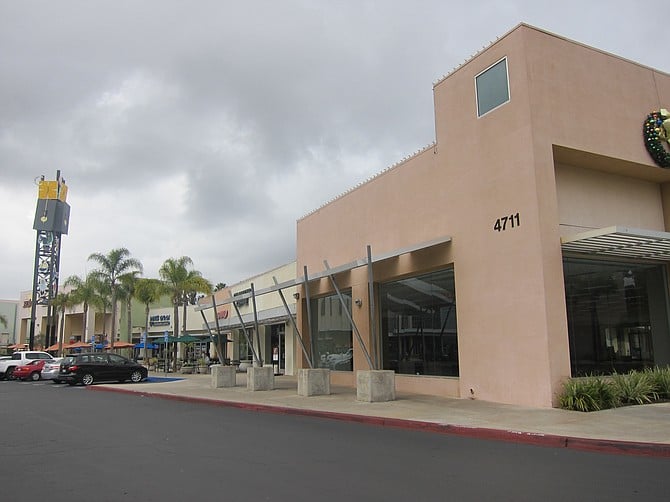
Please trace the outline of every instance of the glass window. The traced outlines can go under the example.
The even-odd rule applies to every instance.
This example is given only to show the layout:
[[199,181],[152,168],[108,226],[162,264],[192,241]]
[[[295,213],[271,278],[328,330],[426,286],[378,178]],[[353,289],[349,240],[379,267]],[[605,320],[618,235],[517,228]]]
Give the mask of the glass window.
[[662,265],[607,262],[569,258],[564,258],[564,275],[572,376],[599,374],[623,373],[670,362],[670,334],[668,326],[665,270]]
[[[244,334],[243,330],[238,330],[239,342],[239,360],[253,360],[253,355],[252,348]],[[253,329],[247,328],[247,334],[250,340],[254,341],[254,333]]]
[[454,273],[453,268],[380,285],[380,301],[383,368],[393,370],[400,374],[414,374],[448,376],[459,376],[458,349]]
[[509,101],[509,90],[507,64],[506,58],[502,59],[475,77],[476,88],[477,110],[478,118],[499,106]]
[[[314,350],[315,366],[340,371],[353,371],[353,330],[348,318],[341,309],[332,309],[333,302],[342,303],[337,295],[332,296],[315,299],[311,302],[312,312],[319,312],[318,316],[312,320],[312,335],[314,343]],[[351,293],[343,293],[344,307],[351,313]],[[329,308],[324,308],[327,303]]]

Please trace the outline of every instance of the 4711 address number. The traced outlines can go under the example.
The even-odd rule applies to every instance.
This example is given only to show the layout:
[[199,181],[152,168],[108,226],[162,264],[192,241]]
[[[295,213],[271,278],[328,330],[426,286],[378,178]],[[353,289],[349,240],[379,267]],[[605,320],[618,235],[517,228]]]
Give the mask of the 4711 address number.
[[493,230],[499,232],[515,228],[520,226],[520,219],[519,212],[512,214],[501,217],[496,220],[493,226]]

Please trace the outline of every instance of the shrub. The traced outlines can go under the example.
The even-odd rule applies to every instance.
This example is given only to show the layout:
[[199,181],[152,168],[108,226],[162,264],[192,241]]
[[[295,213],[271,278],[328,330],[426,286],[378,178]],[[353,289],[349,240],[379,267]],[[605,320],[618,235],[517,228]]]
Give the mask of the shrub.
[[662,368],[657,367],[656,368],[644,370],[649,376],[653,383],[654,389],[659,399],[670,399],[670,367],[667,366]]
[[561,408],[569,410],[587,412],[610,408],[617,405],[617,400],[611,383],[604,378],[599,376],[594,375],[576,379],[569,379],[563,385],[563,389],[559,397],[559,403]]
[[624,404],[646,404],[658,399],[658,395],[655,389],[655,383],[649,371],[640,372],[638,371],[632,371],[626,374],[612,374],[612,386],[619,401]]

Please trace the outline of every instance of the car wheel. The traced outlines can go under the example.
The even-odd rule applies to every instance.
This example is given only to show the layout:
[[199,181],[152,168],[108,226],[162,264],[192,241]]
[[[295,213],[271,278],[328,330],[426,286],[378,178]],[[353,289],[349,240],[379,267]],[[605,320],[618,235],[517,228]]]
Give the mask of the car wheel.
[[8,367],[5,374],[5,378],[8,380],[14,380],[15,378],[14,374],[13,376],[14,368],[15,367]]
[[41,378],[41,374],[38,372],[34,372],[30,375],[30,379],[33,381],[39,381]]
[[61,381],[57,379],[54,379],[52,380],[54,384],[60,384],[61,382]]
[[131,382],[134,383],[138,383],[142,381],[143,377],[142,373],[140,370],[136,370],[131,373],[130,378]]
[[81,381],[83,385],[88,386],[94,383],[94,378],[93,374],[89,373],[85,373],[82,377]]

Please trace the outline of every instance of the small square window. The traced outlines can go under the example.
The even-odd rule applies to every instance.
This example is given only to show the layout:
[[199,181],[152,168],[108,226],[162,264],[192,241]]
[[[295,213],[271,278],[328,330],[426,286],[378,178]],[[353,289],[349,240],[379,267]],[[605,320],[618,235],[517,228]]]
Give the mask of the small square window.
[[477,112],[478,118],[510,100],[507,65],[507,60],[504,58],[499,61],[482,72],[475,77],[477,104]]

